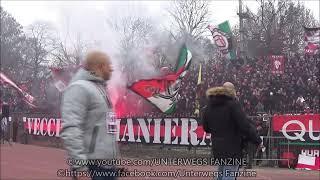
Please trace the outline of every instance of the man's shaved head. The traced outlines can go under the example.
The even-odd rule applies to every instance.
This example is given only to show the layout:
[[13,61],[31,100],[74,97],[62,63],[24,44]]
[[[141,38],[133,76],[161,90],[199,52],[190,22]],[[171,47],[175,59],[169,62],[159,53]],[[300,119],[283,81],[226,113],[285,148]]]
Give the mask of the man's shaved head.
[[113,70],[111,66],[111,63],[110,58],[107,54],[100,51],[91,51],[86,55],[84,63],[84,67],[89,71],[93,72],[100,77],[101,77],[106,80],[109,80],[111,76],[111,73]]
[[223,87],[228,89],[232,91],[232,92],[236,97],[236,93],[235,86],[230,82],[225,82],[223,85]]
[[223,85],[223,87],[231,89],[235,89],[235,86],[230,82],[225,82]]
[[109,57],[105,53],[98,51],[92,51],[88,53],[85,58],[84,65],[85,66],[87,70],[94,71],[95,71],[96,68],[102,64],[106,63],[106,61],[109,61]]

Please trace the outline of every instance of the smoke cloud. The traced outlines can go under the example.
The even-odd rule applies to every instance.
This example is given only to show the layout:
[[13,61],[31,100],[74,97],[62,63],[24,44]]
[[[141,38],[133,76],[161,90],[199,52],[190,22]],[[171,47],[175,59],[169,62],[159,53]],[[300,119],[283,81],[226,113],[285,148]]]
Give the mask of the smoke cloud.
[[[156,27],[157,18],[144,6],[143,2],[101,2],[99,6],[93,6],[84,1],[85,2],[73,2],[71,6],[64,6],[60,8],[59,15],[59,27],[58,27],[61,37],[66,40],[66,44],[71,47],[75,40],[80,37],[82,41],[88,44],[88,47],[84,53],[84,54],[92,50],[100,50],[107,53],[111,58],[114,71],[111,79],[108,83],[108,86],[113,98],[112,102],[116,102],[118,98],[122,93],[121,91],[136,80],[141,79],[148,78],[159,75],[153,64],[156,59],[150,55],[147,49],[151,49],[157,46],[157,41],[147,37],[148,41],[132,49],[123,49],[121,46],[121,41],[123,41],[123,32],[120,32],[113,28],[108,24],[108,20],[120,20],[129,17],[137,17],[149,20],[151,26]],[[130,72],[124,72],[122,65],[127,63],[132,68]],[[153,31],[159,31],[158,27],[153,29]],[[127,76],[133,76],[133,79]],[[132,79],[128,82],[126,79]],[[122,55],[126,53],[126,57]]]

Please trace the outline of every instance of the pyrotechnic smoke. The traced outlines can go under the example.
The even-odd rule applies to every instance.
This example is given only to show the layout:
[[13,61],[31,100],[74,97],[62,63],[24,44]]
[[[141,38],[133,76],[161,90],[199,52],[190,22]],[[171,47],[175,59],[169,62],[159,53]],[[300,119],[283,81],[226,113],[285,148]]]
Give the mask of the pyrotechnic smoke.
[[[86,6],[85,3],[81,3],[71,6],[65,6],[61,11],[61,21],[63,25],[61,28],[61,32],[62,32],[71,39],[75,39],[80,34],[84,42],[89,42],[90,44],[85,53],[91,50],[100,50],[106,52],[111,58],[114,71],[111,79],[108,83],[108,87],[112,94],[112,101],[115,102],[121,93],[121,89],[124,89],[133,82],[127,82],[128,76],[135,76],[134,80],[145,78],[149,78],[159,74],[153,65],[153,60],[148,54],[147,48],[154,48],[157,42],[150,39],[150,41],[144,46],[142,42],[138,47],[134,47],[131,49],[123,49],[120,44],[123,39],[123,34],[109,26],[108,20],[120,20],[127,17],[136,17],[147,18],[146,9],[139,3],[133,3],[129,2],[123,3],[111,3],[105,2],[106,6],[98,8],[93,6]],[[130,72],[124,72],[122,66],[125,62],[132,68]]]
[[[77,2],[70,6],[63,6],[60,10],[60,18],[57,22],[60,26],[59,31],[62,37],[66,37],[67,45],[71,46],[79,36],[83,42],[88,45],[82,55],[91,50],[100,50],[107,53],[111,58],[114,71],[111,79],[108,83],[108,87],[111,94],[112,102],[116,102],[118,98],[124,94],[128,85],[139,79],[145,79],[160,76],[159,67],[155,67],[156,61],[160,61],[160,57],[155,55],[150,54],[150,51],[159,51],[158,47],[162,47],[161,53],[165,55],[168,63],[174,68],[178,56],[180,47],[184,43],[180,40],[170,40],[170,34],[163,29],[163,23],[166,18],[160,17],[151,12],[140,2],[104,2],[100,7],[92,6],[85,2]],[[123,43],[125,39],[122,31],[125,25],[121,22],[126,18],[130,20],[137,18],[140,20],[145,21],[151,26],[150,30],[145,33],[149,36],[143,39],[147,41],[140,41],[140,39],[133,39],[135,46],[123,49]],[[196,61],[201,61],[206,59],[200,54],[206,54],[204,48],[197,43],[191,42],[187,44],[192,51],[194,59],[192,64],[196,64]],[[123,26],[118,29],[113,28],[110,24],[110,20],[118,25]],[[123,63],[129,65],[129,71],[123,69]],[[128,26],[128,33],[135,26]]]

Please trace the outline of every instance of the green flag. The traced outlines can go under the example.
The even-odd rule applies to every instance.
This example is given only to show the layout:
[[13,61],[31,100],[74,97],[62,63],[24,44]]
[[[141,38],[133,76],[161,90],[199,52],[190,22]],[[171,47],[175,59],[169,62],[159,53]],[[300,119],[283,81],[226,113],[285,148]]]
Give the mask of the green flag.
[[229,21],[225,21],[217,26],[218,27],[210,26],[209,24],[208,28],[211,32],[216,45],[217,45],[220,51],[226,58],[231,59],[236,59],[236,56],[233,43],[232,42],[232,32],[229,23]]
[[192,54],[188,48],[184,45],[181,49],[177,62],[175,72],[167,75],[163,77],[157,77],[150,79],[143,79],[136,82],[132,84],[129,88],[136,93],[143,97],[158,108],[163,112],[167,114],[173,113],[175,111],[176,105],[178,101],[179,91],[181,88],[182,81],[189,69],[191,62],[192,58]]

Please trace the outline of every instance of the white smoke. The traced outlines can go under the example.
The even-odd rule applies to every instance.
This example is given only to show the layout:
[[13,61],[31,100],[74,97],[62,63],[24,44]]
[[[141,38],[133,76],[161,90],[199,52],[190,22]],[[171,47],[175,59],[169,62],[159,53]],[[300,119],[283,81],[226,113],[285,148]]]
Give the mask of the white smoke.
[[[83,41],[90,45],[86,50],[100,50],[107,53],[111,58],[114,70],[111,80],[107,83],[113,88],[113,96],[117,99],[118,94],[117,88],[125,88],[136,80],[151,78],[159,75],[159,69],[155,68],[156,61],[160,61],[159,56],[150,56],[149,51],[158,47],[159,44],[163,47],[162,54],[166,54],[168,62],[173,66],[175,65],[182,42],[176,43],[172,41],[168,43],[164,40],[171,36],[163,27],[169,22],[164,22],[170,18],[165,17],[164,9],[159,8],[162,14],[157,15],[157,12],[151,12],[146,5],[147,2],[130,1],[124,2],[116,2],[112,1],[91,3],[85,1],[81,2],[73,2],[69,5],[64,4],[68,2],[61,2],[60,13],[60,17],[57,21],[60,25],[60,31],[61,37],[65,37],[70,47],[74,41],[80,36]],[[138,46],[131,49],[121,49],[121,40],[123,40],[123,32],[118,31],[110,26],[109,21],[121,21],[127,17],[134,18],[140,18],[147,21],[152,27],[152,31],[149,35],[147,42],[141,42],[135,40]],[[191,49],[197,50],[197,53],[193,53],[195,57],[193,64],[197,61],[207,59],[197,55],[205,54],[203,48],[195,44],[189,44]],[[123,73],[122,69],[123,62],[129,64],[132,71]],[[131,76],[135,78],[127,78]],[[120,22],[119,24],[123,26]],[[127,56],[122,55],[127,54]]]
[[[118,98],[117,89],[120,88],[125,88],[133,82],[127,82],[127,78],[123,72],[122,66],[123,62],[130,63],[128,64],[136,69],[132,69],[135,76],[135,80],[149,78],[158,74],[158,73],[153,64],[154,59],[148,55],[147,48],[151,49],[155,47],[158,42],[151,40],[146,44],[130,51],[124,52],[120,48],[120,43],[123,34],[110,27],[107,20],[115,20],[120,19],[123,17],[139,17],[146,18],[150,17],[148,9],[142,2],[101,2],[98,6],[84,1],[82,2],[72,2],[72,5],[66,5],[60,8],[59,19],[60,29],[59,27],[60,36],[66,38],[66,43],[71,47],[76,38],[80,36],[83,42],[86,42],[90,46],[86,49],[87,51],[94,50],[100,50],[107,53],[111,58],[112,64],[114,69],[111,80],[108,82],[108,86],[112,88],[114,101]],[[151,23],[156,26],[157,21],[149,18]],[[127,59],[122,56],[124,53],[128,54]],[[151,17],[155,17],[154,13]],[[127,76],[131,76],[131,74],[127,74]],[[62,2],[61,5],[66,3]]]

